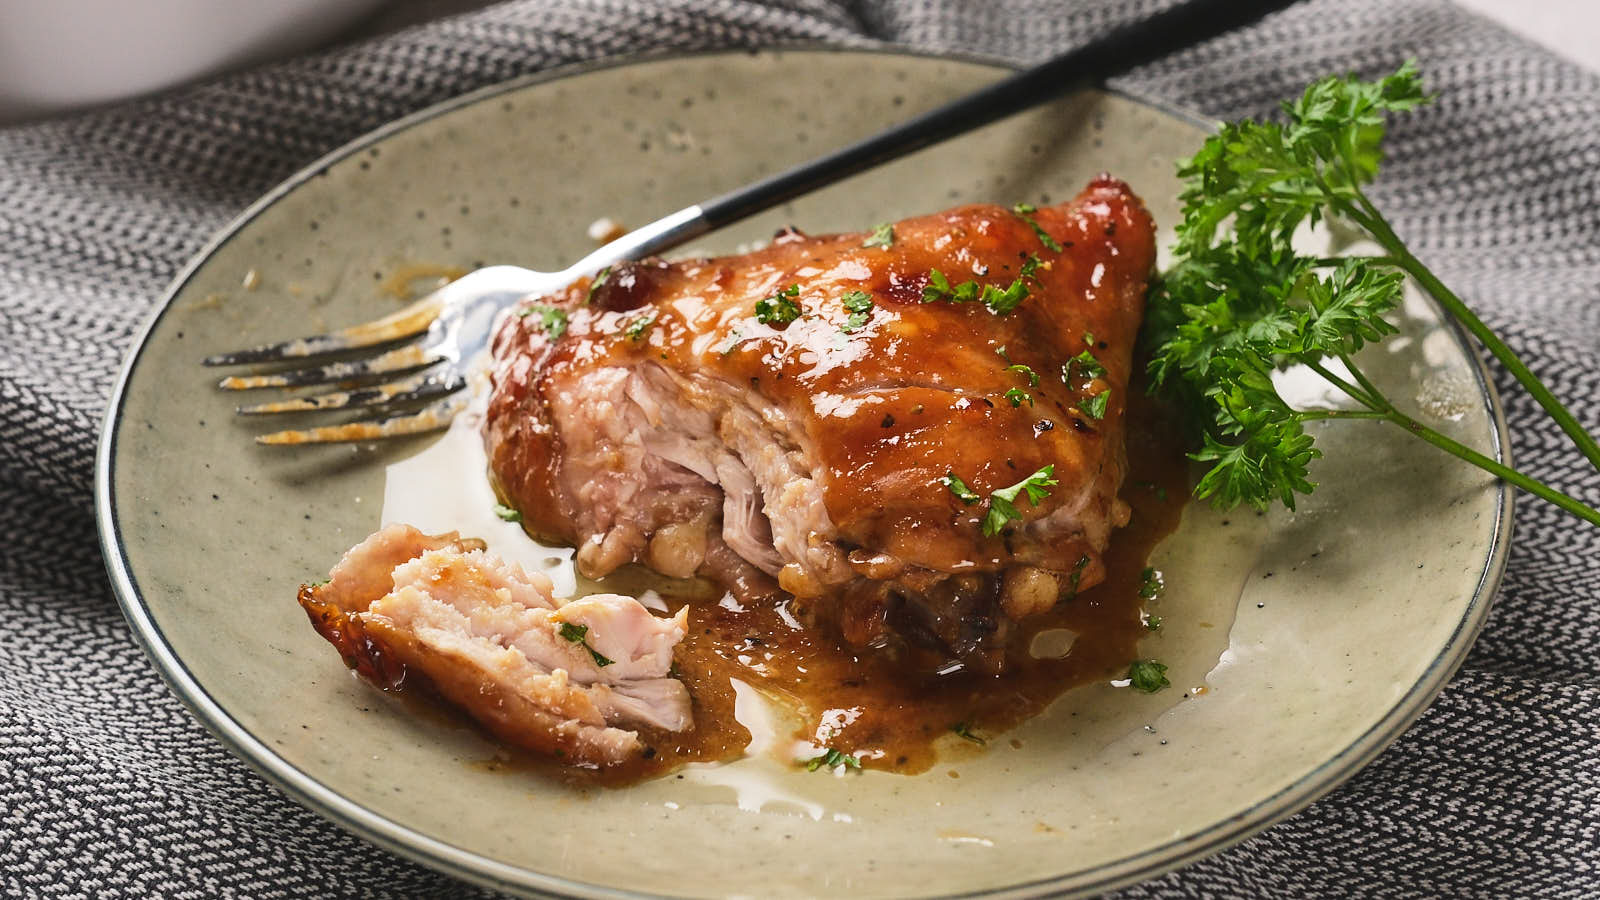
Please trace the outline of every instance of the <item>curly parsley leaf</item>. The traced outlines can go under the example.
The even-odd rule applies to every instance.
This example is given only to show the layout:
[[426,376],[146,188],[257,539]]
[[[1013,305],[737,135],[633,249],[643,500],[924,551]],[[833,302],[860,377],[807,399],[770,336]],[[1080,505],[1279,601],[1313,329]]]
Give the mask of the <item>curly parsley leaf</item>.
[[808,771],[814,772],[823,767],[833,769],[843,766],[847,768],[861,769],[861,763],[859,757],[829,748],[823,753],[807,760],[798,760],[797,764],[803,764]]
[[951,493],[966,505],[973,505],[980,501],[981,497],[963,482],[959,477],[955,476],[952,471],[938,481],[943,484]]
[[1054,252],[1060,253],[1063,249],[1062,245],[1044,230],[1032,216],[1037,211],[1036,207],[1025,203],[1018,203],[1012,207],[1014,213],[1031,227],[1043,246]]
[[799,284],[792,284],[755,303],[755,317],[759,323],[770,325],[787,325],[800,315],[801,309],[797,299],[799,292]]
[[990,508],[981,525],[983,535],[991,537],[997,535],[1009,521],[1020,520],[1022,515],[1015,505],[1019,495],[1024,494],[1035,508],[1051,494],[1047,488],[1059,482],[1052,477],[1054,464],[1048,464],[1014,485],[993,491],[990,496]]
[[[1600,511],[1452,440],[1401,411],[1366,377],[1354,357],[1364,347],[1396,332],[1387,317],[1401,301],[1402,279],[1409,275],[1488,348],[1564,430],[1590,463],[1600,469],[1600,444],[1482,321],[1411,252],[1362,189],[1378,173],[1388,118],[1428,102],[1414,64],[1407,63],[1392,75],[1369,82],[1352,76],[1323,78],[1283,105],[1283,121],[1242,121],[1226,124],[1178,168],[1185,182],[1174,262],[1152,291],[1143,334],[1153,385],[1173,396],[1197,418],[1202,445],[1194,458],[1212,464],[1195,491],[1225,508],[1243,502],[1262,509],[1277,500],[1292,508],[1295,496],[1314,490],[1308,467],[1320,454],[1303,424],[1316,420],[1365,419],[1387,422],[1599,526]],[[1382,246],[1381,256],[1332,260],[1301,254],[1291,242],[1298,229],[1334,218]],[[1350,398],[1356,408],[1297,409],[1287,404],[1272,382],[1274,371],[1302,365]]]
[[606,283],[610,276],[612,271],[612,266],[607,266],[598,271],[592,279],[585,297],[585,305],[593,301],[596,290]]
[[532,315],[538,315],[540,327],[549,335],[552,340],[558,340],[568,329],[569,317],[566,311],[558,307],[542,304],[531,304],[518,311],[517,315],[521,318],[526,318]]
[[885,223],[874,227],[870,234],[860,245],[864,248],[882,247],[886,249],[893,245],[895,238],[893,224]]
[[1139,590],[1140,597],[1146,600],[1152,600],[1158,598],[1164,590],[1164,580],[1160,572],[1152,567],[1145,567],[1141,573],[1141,582]]
[[1041,264],[1037,257],[1031,255],[1023,263],[1016,278],[1004,288],[971,280],[954,285],[942,271],[935,269],[929,270],[928,281],[923,287],[922,303],[936,302],[958,303],[981,302],[995,315],[1007,315],[1031,294],[1026,282],[1034,279],[1034,274]]
[[842,332],[848,334],[853,333],[864,327],[869,318],[874,305],[871,294],[857,290],[845,294],[841,299],[842,304],[850,314],[841,328]]
[[1085,349],[1070,360],[1070,366],[1079,378],[1090,381],[1106,376],[1106,371],[1102,365],[1089,349]]
[[562,622],[559,628],[559,635],[564,639],[572,643],[581,644],[590,655],[597,667],[603,667],[611,665],[614,661],[604,656],[592,648],[586,641],[588,627],[566,622]]
[[639,341],[656,322],[656,315],[652,313],[635,319],[627,326],[625,332],[630,340]]
[[1171,687],[1172,682],[1166,680],[1166,667],[1154,660],[1136,660],[1128,664],[1128,687],[1143,693],[1154,693],[1165,687]]
[[1171,685],[1166,675],[1167,666],[1155,660],[1136,660],[1129,665],[1128,678],[1133,689],[1145,693],[1154,693]]
[[1081,410],[1092,419],[1100,420],[1105,417],[1111,392],[1108,388],[1086,399],[1081,405]]
[[986,739],[972,732],[968,723],[964,722],[959,722],[951,726],[950,730],[955,734],[963,739],[981,746],[986,744]]
[[969,281],[954,286],[941,270],[931,269],[928,276],[928,282],[923,289],[922,302],[968,303],[977,300],[982,287],[977,281]]

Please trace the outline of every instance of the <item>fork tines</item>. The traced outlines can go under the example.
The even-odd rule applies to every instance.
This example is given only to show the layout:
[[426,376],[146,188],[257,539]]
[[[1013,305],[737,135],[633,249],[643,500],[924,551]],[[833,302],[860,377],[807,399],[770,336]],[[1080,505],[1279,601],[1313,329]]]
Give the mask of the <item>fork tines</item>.
[[413,413],[370,420],[364,420],[300,430],[287,430],[256,436],[256,443],[271,445],[296,445],[314,443],[359,442],[433,431],[444,427],[468,405],[467,397],[458,393],[437,401]]
[[206,357],[201,364],[208,366],[220,366],[287,361],[320,357],[397,341],[423,333],[438,316],[444,304],[444,297],[435,292],[387,316],[326,334],[304,337]]

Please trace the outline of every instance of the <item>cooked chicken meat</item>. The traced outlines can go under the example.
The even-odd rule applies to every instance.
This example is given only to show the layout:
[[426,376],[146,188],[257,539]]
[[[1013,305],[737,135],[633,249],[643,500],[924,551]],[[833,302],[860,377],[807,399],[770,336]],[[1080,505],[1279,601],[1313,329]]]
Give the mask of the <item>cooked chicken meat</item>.
[[632,598],[599,594],[568,601],[552,600],[550,580],[485,553],[480,542],[459,540],[454,533],[430,536],[406,525],[391,525],[350,550],[331,572],[326,584],[303,587],[299,599],[318,631],[361,673],[386,689],[419,680],[509,742],[581,765],[605,766],[621,763],[644,751],[637,725],[679,732],[692,726],[689,694],[681,683],[669,675],[674,647],[685,636],[686,610],[671,618],[655,616]]
[[622,265],[552,296],[532,298],[498,330],[485,438],[497,487],[534,533],[574,544],[580,570],[594,578],[634,561],[671,576],[709,575],[745,598],[794,596],[793,609],[854,645],[878,647],[931,667],[956,659],[989,672],[1002,668],[1009,625],[1103,579],[1102,553],[1129,513],[1116,496],[1125,472],[1122,421],[1134,339],[1155,254],[1152,222],[1138,199],[1119,181],[1102,175],[1071,202],[1043,209],[969,206],[896,223],[891,231],[812,237],[788,230],[762,250],[738,256]]

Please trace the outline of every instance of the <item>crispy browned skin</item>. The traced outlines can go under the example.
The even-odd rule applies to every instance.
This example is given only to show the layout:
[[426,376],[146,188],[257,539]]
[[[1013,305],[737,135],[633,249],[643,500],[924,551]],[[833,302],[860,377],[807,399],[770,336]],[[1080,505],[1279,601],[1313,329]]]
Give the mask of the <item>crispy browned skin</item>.
[[[892,247],[863,247],[863,233],[813,237],[786,232],[765,249],[739,256],[622,266],[592,292],[587,280],[537,302],[562,307],[570,316],[565,336],[552,341],[537,314],[509,318],[495,338],[494,392],[485,429],[493,476],[533,532],[589,548],[578,560],[599,575],[630,558],[668,571],[698,561],[703,573],[750,588],[763,570],[852,642],[880,644],[897,632],[994,669],[1006,622],[1050,606],[1058,596],[1099,581],[1109,531],[1127,520],[1116,493],[1125,471],[1122,421],[1132,350],[1155,252],[1151,217],[1124,183],[1102,175],[1070,203],[1040,209],[1031,216],[1063,249],[1050,251],[1025,218],[998,206],[968,206],[896,223]],[[738,480],[709,480],[663,458],[648,442],[676,428],[703,445],[720,441],[755,482],[765,519],[729,527],[721,494]],[[1005,288],[1031,253],[1042,261],[1025,300],[1008,315],[996,315],[981,303],[922,302],[930,271]],[[1018,499],[1023,518],[992,538],[980,531],[990,492],[1016,483],[1047,464],[1060,483],[1039,507]],[[787,325],[758,323],[755,303],[795,284],[803,315]],[[651,546],[652,537],[674,524],[708,537],[676,556]],[[875,304],[863,328],[847,334],[843,296],[865,291]],[[1092,383],[1063,377],[1063,365],[1088,348],[1106,371]],[[940,479],[955,473],[986,502],[964,505]],[[641,457],[615,421],[632,415],[647,441]],[[1087,398],[1111,389],[1103,420],[1084,414]],[[776,556],[745,550],[729,563],[728,545],[748,548],[751,530]],[[1016,407],[1004,395],[1017,387],[1032,398]],[[1032,368],[1040,383],[1007,366],[1007,361]],[[783,452],[776,462],[757,451],[765,446]]]

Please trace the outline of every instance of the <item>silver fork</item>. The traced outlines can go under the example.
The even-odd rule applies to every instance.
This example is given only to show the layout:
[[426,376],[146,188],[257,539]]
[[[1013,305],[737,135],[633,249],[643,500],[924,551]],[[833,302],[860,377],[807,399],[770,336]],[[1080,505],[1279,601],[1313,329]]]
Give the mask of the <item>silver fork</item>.
[[[240,407],[240,415],[325,411],[365,407],[392,408],[427,401],[420,410],[324,427],[276,432],[256,437],[261,444],[292,444],[372,440],[443,428],[463,408],[468,366],[487,346],[498,316],[525,296],[549,294],[618,262],[662,253],[706,233],[856,173],[1034,106],[1094,79],[1108,78],[1247,24],[1297,0],[1192,0],[1117,29],[1080,47],[832,153],[701,204],[682,209],[603,246],[561,272],[546,273],[505,265],[478,269],[389,316],[335,332],[211,356],[202,361],[209,366],[318,360],[412,340],[365,359],[326,362],[303,369],[226,377],[218,385],[227,390],[343,383],[338,391]],[[391,375],[398,380],[372,384]]]
[[[310,360],[393,344],[408,339],[414,341],[363,359],[335,361],[300,369],[225,377],[218,383],[221,389],[288,388],[346,382],[338,391],[237,407],[238,415],[310,412],[431,402],[409,413],[301,430],[285,430],[257,436],[258,444],[293,444],[362,441],[424,432],[444,427],[468,402],[463,394],[469,365],[487,347],[499,315],[524,297],[549,294],[616,263],[666,251],[711,229],[699,206],[692,206],[622,236],[559,272],[542,272],[506,265],[483,267],[447,284],[389,316],[341,330],[207,357],[202,363],[208,366]],[[391,376],[404,376],[384,383],[369,383]]]

